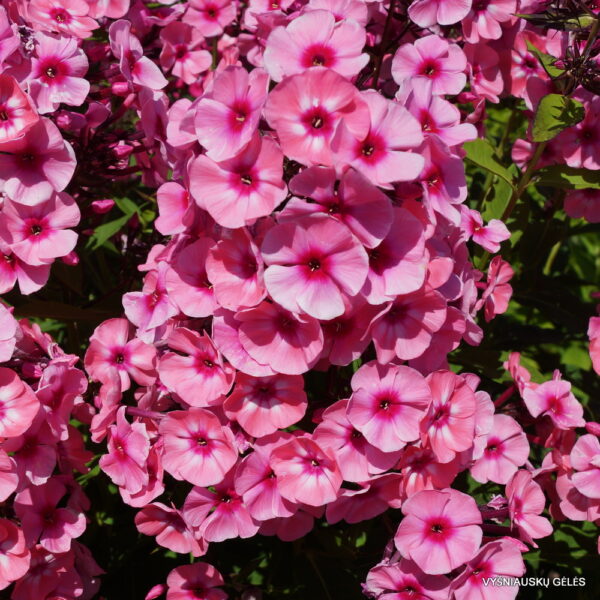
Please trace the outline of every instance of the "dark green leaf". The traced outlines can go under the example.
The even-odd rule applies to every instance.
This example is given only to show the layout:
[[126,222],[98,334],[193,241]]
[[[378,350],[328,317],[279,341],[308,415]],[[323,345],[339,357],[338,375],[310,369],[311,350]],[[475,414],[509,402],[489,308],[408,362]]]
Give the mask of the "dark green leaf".
[[556,187],[566,189],[600,189],[600,170],[593,170],[569,167],[565,165],[554,165],[539,169],[536,173],[535,180],[537,184],[549,187]]
[[466,151],[467,159],[478,166],[500,177],[504,180],[512,187],[514,187],[512,176],[506,167],[501,163],[496,154],[494,149],[488,141],[481,139],[477,139],[463,144]]
[[527,41],[526,43],[529,51],[536,56],[544,69],[549,76],[553,78],[557,77],[563,74],[564,70],[559,68],[553,65],[557,59],[549,54],[546,54],[537,49],[531,42]]
[[94,234],[89,238],[88,247],[94,250],[100,247],[121,229],[128,222],[131,217],[131,214],[127,214],[122,217],[96,227]]
[[536,142],[542,142],[547,141],[553,138],[565,129],[574,125],[582,121],[585,115],[585,110],[580,102],[559,94],[550,94],[542,98],[538,106],[535,117],[532,130],[532,139]]

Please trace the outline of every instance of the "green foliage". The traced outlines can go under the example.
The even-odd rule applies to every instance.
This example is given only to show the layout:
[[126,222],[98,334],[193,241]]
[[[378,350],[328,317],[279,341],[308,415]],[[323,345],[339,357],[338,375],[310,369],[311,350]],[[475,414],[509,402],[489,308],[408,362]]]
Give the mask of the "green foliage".
[[532,138],[534,142],[545,142],[557,136],[561,131],[582,121],[585,115],[585,111],[582,103],[560,94],[549,94],[542,98],[537,108],[532,130]]

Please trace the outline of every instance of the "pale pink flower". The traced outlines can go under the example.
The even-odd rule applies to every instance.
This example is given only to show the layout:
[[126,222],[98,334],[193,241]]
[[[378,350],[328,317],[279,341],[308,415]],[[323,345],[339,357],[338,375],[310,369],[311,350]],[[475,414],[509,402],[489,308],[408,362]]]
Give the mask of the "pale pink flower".
[[298,375],[279,375],[268,377],[254,377],[243,374],[238,374],[234,391],[228,396],[223,405],[224,411],[228,418],[237,421],[248,434],[254,437],[260,437],[273,433],[279,429],[283,429],[296,423],[304,416],[307,405],[307,398],[304,389],[304,379]]
[[572,474],[572,480],[579,492],[589,498],[596,499],[600,499],[600,443],[597,437],[591,434],[587,434],[580,437],[572,448],[570,455],[570,460],[572,468],[578,471]]
[[445,323],[447,311],[447,303],[441,294],[435,290],[430,289],[426,286],[413,293],[399,296],[396,300],[386,305],[372,322],[371,331],[379,362],[385,364],[397,358],[404,360],[416,358],[422,354],[431,344],[433,334],[441,328]]
[[198,318],[210,316],[218,306],[211,283],[208,278],[205,265],[210,249],[215,246],[215,241],[209,237],[198,239],[177,252],[166,275],[166,287],[170,298],[178,307],[182,313],[190,317]]
[[138,38],[131,34],[132,22],[125,20],[119,20],[112,23],[109,29],[110,46],[113,54],[119,61],[119,65],[122,75],[131,83],[157,90],[164,88],[168,83],[158,66],[143,54],[143,48]]
[[480,437],[482,441],[476,440],[474,455],[475,462],[470,468],[471,474],[475,480],[484,483],[491,481],[501,484],[506,484],[519,467],[524,465],[529,455],[529,444],[526,436],[521,427],[512,417],[502,414],[495,414],[493,418],[493,425],[491,431],[485,436]]
[[208,70],[212,63],[212,56],[206,49],[200,49],[205,37],[197,30],[185,23],[174,21],[161,29],[160,37],[163,45],[159,60],[163,69],[170,69],[173,75],[180,78],[185,83],[189,85],[194,83],[198,79],[198,75]]
[[29,96],[23,92],[15,78],[7,74],[0,74],[0,144],[22,137],[39,119],[38,115]]
[[213,287],[214,296],[219,305],[230,310],[238,310],[255,306],[263,300],[266,294],[263,277],[264,265],[258,249],[248,231],[244,227],[233,231],[227,236],[219,240],[217,244],[210,249],[206,258],[205,266],[208,277]]
[[366,438],[350,421],[347,414],[348,400],[340,400],[327,408],[322,416],[322,420],[313,433],[313,439],[323,448],[330,448],[336,456],[343,477],[345,481],[360,482],[367,481],[374,474],[380,473],[393,467],[400,456],[400,451],[385,452],[380,449],[380,444],[369,443]]
[[129,11],[130,5],[130,0],[87,0],[89,7],[89,16],[95,19],[106,17],[113,19],[118,19],[124,16]]
[[490,253],[494,253],[499,251],[501,242],[510,238],[511,234],[505,224],[498,219],[492,219],[485,227],[480,213],[476,210],[470,209],[467,207],[462,207],[461,214],[461,226],[467,237],[467,239],[472,238],[474,242],[481,246]]
[[168,413],[160,422],[159,432],[163,437],[164,444],[163,467],[176,479],[188,481],[194,485],[203,486],[215,485],[221,481],[226,473],[236,463],[238,455],[233,434],[228,427],[223,427],[215,415],[203,408],[192,408],[186,411],[176,411]]
[[220,73],[213,82],[212,87],[200,100],[196,107],[194,120],[196,133],[199,141],[206,149],[206,156],[215,161],[221,161],[232,158],[251,140],[257,129],[261,114],[268,92],[268,74],[261,69],[254,69],[250,73],[240,66],[230,66]]
[[235,0],[190,0],[188,4],[188,8],[183,18],[183,22],[188,23],[198,30],[204,37],[213,37],[222,34],[224,30],[235,18],[237,10]]
[[370,127],[365,135],[355,136],[342,120],[331,143],[335,164],[341,166],[351,166],[368,178],[375,184],[384,187],[391,188],[391,182],[402,182],[416,179],[424,166],[424,159],[419,154],[406,151],[418,147],[424,139],[418,121],[401,105],[385,98],[376,91],[370,90],[361,93],[361,97],[368,107],[370,115]]
[[368,54],[362,52],[366,42],[366,33],[364,27],[352,19],[345,19],[337,22],[333,14],[328,10],[313,9],[295,18],[285,27],[275,27],[267,40],[264,55],[264,64],[272,79],[279,82],[285,77],[303,72],[307,69],[318,66],[329,68],[347,78],[351,78],[359,73],[369,60]]
[[278,479],[279,491],[283,497],[293,502],[306,504],[310,506],[319,506],[332,502],[336,498],[342,483],[342,476],[332,450],[322,448],[314,441],[308,437],[300,437],[285,443],[274,449],[271,455],[271,463],[274,472]]
[[473,558],[478,551],[482,538],[481,522],[482,518],[475,501],[472,497],[453,489],[446,489],[438,491],[427,490],[416,493],[404,502],[401,509],[405,516],[401,522],[394,539],[396,546],[404,558],[411,558],[426,574],[437,575],[447,573]]
[[237,155],[230,159],[217,163],[205,155],[199,156],[189,164],[190,191],[197,204],[206,211],[221,225],[233,229],[251,224],[258,218],[268,215],[286,198],[286,186],[282,179],[283,169],[283,155],[277,144],[273,139],[256,134],[246,147]]
[[522,397],[531,415],[535,418],[546,416],[550,417],[555,427],[564,430],[585,426],[585,421],[583,417],[583,407],[571,392],[571,383],[561,379],[560,374],[557,370],[552,380],[543,383],[535,388],[524,388]]
[[177,352],[166,352],[160,359],[158,370],[160,375],[161,381],[168,389],[175,392],[189,405],[205,407],[220,401],[222,396],[230,390],[235,377],[235,370],[222,359],[208,335],[199,333],[182,327],[173,331],[167,341],[170,349]]
[[551,534],[553,530],[551,523],[544,517],[540,516],[545,506],[545,499],[544,494],[539,484],[534,481],[530,472],[522,469],[517,471],[508,483],[505,491],[509,507],[509,515],[513,526],[524,541],[537,547],[533,539],[545,537]]
[[[357,22],[364,27],[367,25],[369,18],[367,3],[357,0],[309,0],[308,4],[305,5],[304,10],[306,12],[314,10],[327,10],[333,14],[337,23],[345,19],[351,19]],[[284,5],[282,9],[286,8]]]
[[502,24],[507,23],[509,24],[517,11],[517,0],[480,0],[474,2],[469,13],[461,21],[463,33],[465,40],[473,44],[479,42],[483,39],[494,40],[501,39],[503,32]]
[[472,4],[472,0],[417,0],[409,6],[408,13],[410,19],[420,27],[427,28],[437,24],[442,25],[451,25],[459,22],[468,14]]
[[323,332],[317,320],[308,316],[296,316],[277,305],[264,301],[255,308],[236,313],[235,318],[241,322],[239,329],[239,339],[244,350],[260,365],[266,365],[276,372],[292,375],[302,374],[315,364],[323,348]]
[[504,88],[504,83],[499,65],[500,59],[498,53],[488,45],[478,44],[467,44],[464,49],[468,64],[469,83],[474,93],[483,98],[495,103],[500,101],[499,96],[502,92]]
[[5,367],[0,367],[0,437],[15,437],[24,433],[31,425],[40,407],[39,401],[29,386],[23,382],[13,370]]
[[117,412],[116,425],[109,426],[108,447],[108,452],[101,457],[99,463],[100,467],[111,479],[115,485],[126,488],[129,493],[139,492],[148,482],[148,474],[145,468],[146,461],[148,457],[150,446],[150,442],[147,430],[143,423],[136,422],[129,424],[125,417],[126,407],[122,406]]
[[259,528],[259,523],[252,518],[241,497],[234,488],[233,473],[231,473],[220,483],[215,485],[213,490],[198,487],[194,487],[187,497],[184,504],[183,513],[188,523],[197,531],[197,535],[208,542],[218,542],[234,538],[248,538],[254,536]]
[[292,197],[278,216],[278,222],[294,220],[298,217],[318,213],[326,213],[331,217],[344,223],[363,245],[369,248],[375,247],[389,232],[392,219],[392,208],[389,198],[357,171],[351,168],[345,171],[339,180],[339,186],[336,186],[336,173],[333,168],[323,167],[309,167],[293,177],[289,185],[290,191],[298,196],[309,198],[312,202],[296,197]]
[[135,524],[139,532],[149,536],[155,536],[158,544],[175,552],[183,554],[191,554],[196,557],[205,554],[207,547],[205,541],[200,543],[195,539],[193,531],[189,528],[180,512],[161,503],[151,503],[140,510],[135,517]]
[[0,65],[13,54],[21,44],[21,39],[18,30],[18,25],[8,19],[7,10],[4,6],[0,8]]
[[19,259],[32,266],[38,266],[50,263],[56,258],[68,255],[74,249],[78,237],[76,233],[68,228],[76,226],[80,220],[80,210],[72,197],[65,193],[53,194],[50,199],[32,206],[15,203],[7,200],[4,204],[3,214],[5,218],[0,227],[0,233]]
[[3,186],[3,190],[11,200],[23,204],[34,206],[51,198],[54,193],[62,191],[70,181],[76,166],[75,154],[71,146],[63,138],[59,130],[53,122],[46,118],[41,118],[27,132],[23,137],[5,143],[0,146],[0,182]]
[[456,453],[472,448],[475,432],[475,419],[476,401],[475,394],[463,378],[450,371],[437,371],[427,376],[427,381],[431,390],[432,401],[427,418],[422,421],[421,426],[422,437],[431,447],[437,459],[441,462],[449,462],[455,457]]
[[442,575],[427,575],[411,560],[405,558],[395,563],[377,565],[369,571],[363,588],[379,600],[448,600],[450,580]]
[[266,104],[265,115],[268,122],[276,132],[284,152],[288,157],[306,165],[321,164],[329,167],[333,164],[331,141],[337,127],[342,119],[351,134],[360,139],[364,139],[369,129],[369,109],[354,86],[335,71],[321,67],[314,67],[300,74],[287,77],[270,93]]
[[600,375],[600,317],[592,317],[589,322],[587,334],[590,341],[589,346],[589,352],[592,362],[593,368],[598,375]]
[[484,306],[484,314],[486,321],[489,321],[499,314],[506,312],[512,293],[512,287],[508,282],[512,279],[514,272],[510,264],[503,260],[501,256],[496,256],[491,261],[488,269],[487,282],[486,287],[481,297],[477,302],[475,309],[478,310]]
[[466,56],[458,44],[452,44],[443,38],[436,35],[430,35],[417,39],[414,43],[404,44],[396,51],[392,63],[392,75],[396,83],[401,86],[402,95],[407,94],[415,78],[426,78],[432,81],[432,93],[436,95],[457,94],[464,88],[466,81],[465,71],[467,66]]
[[30,552],[25,542],[23,531],[8,519],[0,519],[0,590],[7,588],[10,584],[26,575],[29,569],[31,560]]
[[185,188],[178,183],[170,181],[161,185],[156,192],[159,214],[154,223],[157,230],[164,235],[170,235],[184,232],[192,223],[193,219],[193,204],[190,200],[189,194]]
[[81,536],[86,527],[86,517],[76,506],[58,507],[59,502],[68,490],[56,477],[41,485],[27,487],[15,497],[14,506],[16,514],[20,518],[26,539],[30,545],[39,539],[39,543],[47,550],[54,553],[68,552],[71,546],[72,539]]
[[40,32],[36,36],[36,55],[32,60],[32,68],[28,83],[30,93],[37,106],[38,110],[41,114],[53,112],[63,103],[73,106],[80,106],[85,101],[90,89],[90,84],[84,77],[88,69],[88,61],[86,55],[79,47],[75,38],[59,38]]
[[439,462],[430,448],[421,448],[413,445],[408,447],[403,451],[400,461],[397,466],[401,471],[403,477],[402,484],[403,495],[409,497],[422,490],[431,490],[449,487],[458,474],[461,467],[459,456],[447,463]]
[[411,367],[390,365],[382,366],[373,361],[362,366],[354,375],[351,382],[353,393],[348,404],[347,417],[354,427],[364,435],[368,442],[385,452],[401,450],[406,444],[419,439],[419,426],[431,401],[431,392],[424,377]]
[[196,600],[201,597],[204,600],[226,600],[228,595],[217,587],[225,584],[221,575],[211,564],[203,562],[195,562],[195,563],[177,567],[170,572],[167,578],[167,600]]
[[12,314],[12,310],[7,309],[4,304],[0,303],[0,362],[4,362],[9,361],[13,354],[17,340],[15,335],[18,329],[18,323]]
[[19,483],[19,477],[14,459],[8,455],[4,449],[0,448],[0,502],[4,502],[16,489]]
[[343,224],[328,217],[316,215],[277,225],[268,231],[262,245],[261,252],[267,266],[264,276],[266,287],[273,299],[291,312],[302,312],[319,319],[328,320],[342,315],[345,311],[343,293],[353,297],[360,291],[367,275],[368,261],[365,250]]
[[140,385],[151,385],[156,379],[156,365],[157,361],[155,348],[133,337],[133,326],[125,319],[114,319],[105,321],[95,329],[90,339],[90,343],[85,355],[84,362],[86,369],[92,378],[102,382],[107,382],[111,380],[112,375],[109,371],[114,369],[118,371],[122,392],[130,388],[130,377]]
[[84,0],[30,0],[27,4],[27,16],[38,28],[80,38],[88,38],[94,30],[99,27],[98,23],[88,16],[89,8],[88,2]]
[[526,571],[519,547],[511,538],[503,538],[485,544],[474,558],[467,563],[465,570],[456,577],[452,583],[452,587],[456,600],[514,600],[519,590],[519,585],[486,585],[485,581],[491,578],[500,577],[513,579],[521,577]]

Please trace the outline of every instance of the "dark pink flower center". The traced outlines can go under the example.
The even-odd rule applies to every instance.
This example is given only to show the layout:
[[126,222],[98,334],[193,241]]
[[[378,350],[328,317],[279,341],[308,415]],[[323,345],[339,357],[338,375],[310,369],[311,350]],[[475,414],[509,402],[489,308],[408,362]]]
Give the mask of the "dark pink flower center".
[[303,67],[307,68],[315,66],[320,66],[331,67],[335,62],[335,54],[331,48],[322,44],[315,44],[306,48],[301,61]]
[[53,8],[50,12],[50,17],[55,21],[60,24],[68,24],[72,19],[71,15],[62,8]]
[[188,47],[182,44],[178,44],[175,48],[175,55],[176,59],[180,60],[186,57],[188,53]]
[[434,60],[428,60],[423,63],[421,67],[420,74],[424,75],[430,78],[434,78],[434,77],[440,70],[439,64]]
[[219,8],[215,5],[209,4],[211,5],[207,5],[205,9],[206,17],[211,20],[215,20],[218,18],[219,14]]
[[321,107],[315,107],[303,114],[302,121],[310,134],[317,135],[323,135],[329,132],[331,128],[331,119],[329,113]]

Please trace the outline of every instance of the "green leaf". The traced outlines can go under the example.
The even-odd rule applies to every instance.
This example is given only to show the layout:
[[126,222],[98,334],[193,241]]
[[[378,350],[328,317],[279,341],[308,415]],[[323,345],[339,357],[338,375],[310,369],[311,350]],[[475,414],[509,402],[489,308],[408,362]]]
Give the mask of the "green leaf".
[[499,160],[492,145],[486,140],[482,139],[477,139],[464,144],[464,148],[466,152],[467,159],[476,165],[500,177],[505,181],[514,189],[513,178],[509,171]]
[[490,193],[486,195],[486,200],[481,211],[482,216],[486,222],[495,219],[499,219],[502,217],[512,195],[513,190],[512,186],[503,179],[498,178],[492,186]]
[[128,222],[131,217],[131,214],[127,214],[117,219],[96,227],[94,233],[90,238],[88,242],[88,248],[94,250],[100,247],[121,229]]
[[580,102],[559,94],[550,94],[542,98],[538,106],[535,117],[532,130],[532,138],[534,142],[543,142],[552,139],[562,131],[582,121],[585,115],[585,110]]
[[564,165],[554,165],[539,169],[536,173],[535,182],[539,185],[550,187],[556,187],[564,189],[600,189],[600,170],[592,170],[581,168],[575,168]]
[[553,65],[557,59],[549,54],[546,54],[537,49],[531,42],[527,41],[526,40],[526,44],[529,51],[536,56],[542,66],[548,75],[552,78],[558,77],[564,73],[564,70],[559,68]]

